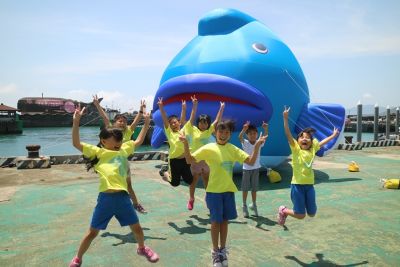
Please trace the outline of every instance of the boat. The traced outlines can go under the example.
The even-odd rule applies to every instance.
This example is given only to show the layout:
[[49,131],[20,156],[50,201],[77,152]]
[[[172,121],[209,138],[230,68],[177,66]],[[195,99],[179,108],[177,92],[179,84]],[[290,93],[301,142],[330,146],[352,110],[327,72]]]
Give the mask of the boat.
[[20,119],[18,114],[17,113],[18,109],[5,105],[2,102],[0,105],[0,134],[21,134],[23,131],[23,123]]
[[81,125],[88,126],[99,126],[101,122],[101,118],[96,108],[92,102],[88,103],[78,101],[70,99],[51,97],[25,97],[18,100],[18,104],[17,105],[18,109],[21,113],[20,119],[23,121],[24,127],[28,128],[31,127],[71,127],[72,125],[73,114],[75,109],[79,105],[86,108],[86,114],[82,118]]

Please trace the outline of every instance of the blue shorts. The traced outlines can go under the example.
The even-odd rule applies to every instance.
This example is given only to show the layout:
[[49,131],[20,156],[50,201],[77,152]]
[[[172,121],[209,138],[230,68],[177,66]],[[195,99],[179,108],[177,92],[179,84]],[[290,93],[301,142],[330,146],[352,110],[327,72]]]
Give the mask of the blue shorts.
[[216,193],[206,192],[206,200],[207,206],[210,211],[210,218],[211,222],[223,223],[223,221],[235,219],[237,218],[237,214],[235,201],[235,197],[233,192]]
[[97,200],[97,204],[94,210],[91,223],[91,227],[95,229],[102,230],[106,229],[107,225],[114,215],[119,222],[121,226],[133,225],[139,222],[137,215],[135,211],[128,193],[125,191],[114,193],[108,193],[100,192]]
[[316,201],[316,196],[315,192],[314,187],[313,185],[303,184],[291,184],[291,199],[294,206],[293,209],[295,214],[306,214],[306,210],[308,215],[315,215],[317,210]]

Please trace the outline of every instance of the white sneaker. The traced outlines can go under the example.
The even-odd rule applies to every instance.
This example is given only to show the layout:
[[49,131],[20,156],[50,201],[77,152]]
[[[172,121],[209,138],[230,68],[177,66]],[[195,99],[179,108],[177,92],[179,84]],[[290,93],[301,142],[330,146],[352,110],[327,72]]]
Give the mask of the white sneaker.
[[243,217],[248,218],[249,217],[249,213],[248,210],[247,205],[243,205],[242,209],[243,213]]
[[258,214],[257,205],[253,203],[252,202],[249,206],[250,209],[254,211],[254,216],[257,216],[258,218]]
[[228,261],[227,254],[229,254],[228,250],[226,249],[228,248],[223,248],[219,250],[220,254],[220,256],[221,262],[223,267],[228,267]]
[[212,250],[212,255],[211,253],[212,259],[213,267],[222,267],[221,256],[220,258],[220,253],[221,252],[217,251]]

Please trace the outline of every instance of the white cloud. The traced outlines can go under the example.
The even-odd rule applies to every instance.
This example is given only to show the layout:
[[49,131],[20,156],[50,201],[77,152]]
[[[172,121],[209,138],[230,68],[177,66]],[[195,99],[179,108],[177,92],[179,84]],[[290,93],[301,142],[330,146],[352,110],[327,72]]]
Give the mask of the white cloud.
[[67,92],[67,98],[70,98],[74,100],[80,100],[78,101],[88,102],[88,98],[90,102],[92,98],[91,92],[90,92],[86,90],[71,90]]
[[132,96],[127,96],[117,90],[113,91],[108,91],[102,90],[97,92],[97,96],[103,98],[101,105],[106,108],[118,109],[122,112],[131,112],[138,111],[140,107],[140,102],[144,99],[146,103],[146,109],[149,113],[152,109],[154,96],[153,95],[149,95],[140,98]]
[[9,94],[15,94],[17,91],[17,86],[15,84],[11,83],[9,84],[8,84],[0,86],[0,95],[3,96],[3,95],[5,96]]
[[5,85],[0,85],[0,103],[16,108],[17,108],[17,104],[18,100],[19,99],[26,96],[18,87],[15,83],[10,83]]
[[368,93],[364,93],[363,96],[364,99],[372,99],[373,98],[372,94]]

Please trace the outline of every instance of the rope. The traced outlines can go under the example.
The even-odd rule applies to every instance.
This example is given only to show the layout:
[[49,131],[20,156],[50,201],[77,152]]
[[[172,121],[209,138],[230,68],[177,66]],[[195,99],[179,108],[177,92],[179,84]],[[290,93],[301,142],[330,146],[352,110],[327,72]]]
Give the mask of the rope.
[[[284,71],[291,79],[300,90],[301,88],[301,92],[308,98],[309,97],[307,93],[306,94],[304,87],[303,89],[299,83],[297,83],[297,82],[290,74],[286,69],[283,69]],[[331,125],[334,129],[335,128],[334,124],[330,121],[328,117],[318,108],[318,110],[325,118]]]
[[[66,141],[64,137],[60,138],[59,138],[52,142],[45,144],[42,148],[44,149],[58,146],[64,144],[68,142],[70,142],[70,140]],[[79,127],[84,126],[85,126],[90,123],[96,120],[101,117],[100,115],[82,125]],[[63,140],[61,143],[60,140]]]

